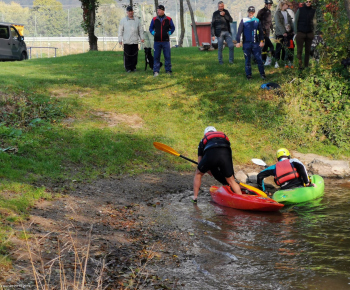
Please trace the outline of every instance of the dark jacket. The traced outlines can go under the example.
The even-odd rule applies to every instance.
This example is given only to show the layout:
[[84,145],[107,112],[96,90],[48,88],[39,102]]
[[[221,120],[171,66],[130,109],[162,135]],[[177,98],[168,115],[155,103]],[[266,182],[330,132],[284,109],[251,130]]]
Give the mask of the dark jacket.
[[316,12],[315,14],[316,10],[311,7],[307,7],[304,5],[303,7],[299,8],[295,16],[294,25],[294,30],[296,33],[299,32],[306,33],[315,32],[316,20],[316,16],[315,18]]
[[270,30],[273,30],[272,17],[271,9],[270,11],[269,9],[265,7],[258,11],[257,18],[260,20],[263,31],[266,37],[269,37],[270,35]]
[[231,33],[231,30],[230,23],[234,21],[233,20],[228,10],[224,9],[225,15],[223,16],[220,15],[220,11],[218,10],[213,13],[212,21],[211,26],[211,36],[214,36],[219,37],[221,33],[222,30],[225,30]]
[[259,19],[254,17],[252,18],[246,17],[241,20],[237,33],[236,38],[237,43],[240,43],[240,39],[243,32],[243,43],[248,42],[258,43],[259,42],[264,40],[264,36],[262,28]]
[[154,41],[159,42],[169,42],[169,35],[168,33],[170,30],[171,34],[175,31],[175,27],[171,18],[165,15],[162,17],[157,16],[153,18],[150,25],[149,30],[152,34],[153,30],[155,32],[154,37]]

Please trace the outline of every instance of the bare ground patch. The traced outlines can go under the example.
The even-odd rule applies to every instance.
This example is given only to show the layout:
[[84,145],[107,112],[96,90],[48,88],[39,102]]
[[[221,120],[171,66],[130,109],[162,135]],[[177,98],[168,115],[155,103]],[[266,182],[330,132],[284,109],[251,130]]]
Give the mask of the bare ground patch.
[[142,289],[172,287],[174,282],[168,279],[166,281],[157,276],[157,267],[178,267],[180,262],[174,253],[180,252],[188,241],[180,234],[179,230],[168,225],[161,225],[154,217],[154,208],[163,206],[165,201],[161,197],[171,193],[175,194],[192,188],[193,173],[168,173],[159,175],[147,174],[136,176],[120,176],[109,179],[102,179],[90,184],[88,183],[74,184],[75,189],[63,197],[53,201],[41,200],[34,206],[28,219],[23,226],[19,225],[15,229],[16,235],[11,238],[12,248],[10,257],[13,261],[13,269],[0,276],[0,284],[13,285],[29,285],[34,288],[39,281],[39,289],[59,289],[62,283],[68,287],[77,287],[83,283],[82,278],[85,277],[85,289],[101,289],[102,285],[108,289],[125,289],[130,283]]
[[94,115],[99,117],[103,119],[107,123],[109,127],[114,127],[122,123],[132,128],[137,129],[142,128],[143,124],[143,119],[136,114],[131,115],[123,114],[117,114],[113,112],[105,112],[99,111],[93,113]]

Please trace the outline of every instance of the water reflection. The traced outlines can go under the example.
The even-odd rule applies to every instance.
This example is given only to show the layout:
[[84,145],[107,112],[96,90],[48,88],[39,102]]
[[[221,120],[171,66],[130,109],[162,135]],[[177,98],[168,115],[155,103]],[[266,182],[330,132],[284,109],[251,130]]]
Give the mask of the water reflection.
[[[223,207],[210,202],[210,197],[202,198],[198,205],[191,206],[184,200],[180,202],[174,201],[170,206],[169,210],[178,217],[177,222],[181,226],[182,222],[192,221],[191,227],[196,236],[195,243],[195,266],[198,275],[203,275],[202,279],[189,280],[186,285],[195,289],[336,289],[350,289],[350,189],[332,186],[327,186],[324,197],[308,203],[285,207],[279,212],[270,213],[242,211]],[[221,286],[218,288],[217,280]]]

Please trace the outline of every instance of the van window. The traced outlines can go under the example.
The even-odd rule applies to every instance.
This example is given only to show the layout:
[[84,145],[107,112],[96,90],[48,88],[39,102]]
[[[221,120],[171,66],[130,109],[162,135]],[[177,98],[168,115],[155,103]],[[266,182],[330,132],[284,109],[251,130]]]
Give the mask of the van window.
[[14,39],[18,39],[19,35],[15,28],[11,26],[11,37]]
[[5,39],[9,39],[9,30],[7,26],[1,26],[0,24],[0,38]]

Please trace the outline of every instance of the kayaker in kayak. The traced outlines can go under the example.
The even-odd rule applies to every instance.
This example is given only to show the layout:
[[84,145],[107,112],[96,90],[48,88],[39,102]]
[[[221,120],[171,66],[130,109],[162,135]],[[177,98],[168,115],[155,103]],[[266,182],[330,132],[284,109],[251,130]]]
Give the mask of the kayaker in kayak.
[[310,186],[308,174],[306,169],[302,162],[295,158],[291,159],[291,156],[288,150],[284,148],[280,148],[276,153],[278,162],[274,165],[270,166],[264,170],[260,172],[257,176],[257,181],[259,188],[265,191],[264,179],[269,176],[274,176],[274,180],[277,185],[280,186],[280,189],[288,189],[305,186]]
[[232,153],[228,137],[222,132],[218,132],[215,127],[209,126],[204,131],[204,137],[200,142],[198,148],[198,166],[195,173],[193,186],[194,190],[193,202],[196,203],[201,182],[203,175],[207,173],[214,177],[217,180],[224,185],[230,185],[233,191],[238,194],[242,194],[240,187],[234,178],[234,172],[232,160]]

